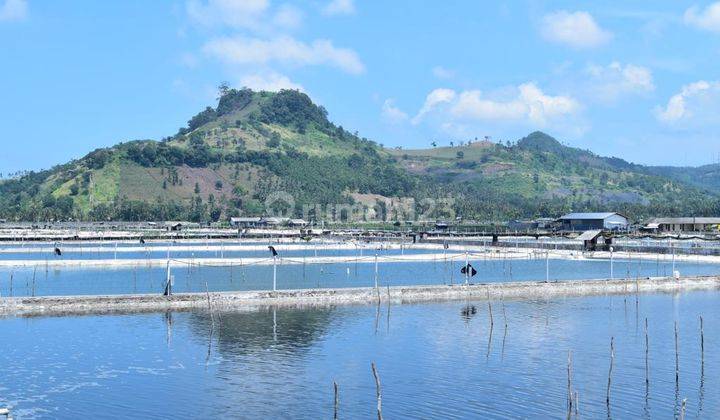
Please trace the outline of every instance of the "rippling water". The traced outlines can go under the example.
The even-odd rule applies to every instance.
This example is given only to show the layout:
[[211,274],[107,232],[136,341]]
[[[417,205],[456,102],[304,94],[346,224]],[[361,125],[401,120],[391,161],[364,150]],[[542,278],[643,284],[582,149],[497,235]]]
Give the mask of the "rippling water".
[[[557,300],[492,302],[494,324],[491,337],[487,302],[460,302],[383,306],[353,306],[317,309],[287,309],[216,313],[196,312],[106,316],[0,319],[0,405],[9,405],[17,418],[189,417],[284,418],[333,418],[333,379],[340,385],[340,418],[372,418],[375,414],[375,386],[369,364],[376,361],[383,387],[383,410],[386,418],[556,418],[565,417],[568,350],[573,352],[573,388],[578,391],[580,418],[677,418],[681,400],[687,398],[687,418],[718,418],[720,414],[720,319],[719,292],[694,292],[676,295],[665,294],[622,297],[569,298]],[[605,403],[611,336],[615,339],[616,352],[609,413]],[[649,322],[649,388],[645,386],[645,316]],[[674,321],[679,327],[679,384],[675,382]],[[704,358],[700,357],[699,318],[704,315]]]
[[[162,293],[167,272],[161,267],[149,268],[141,263],[138,267],[108,268],[47,268],[42,264],[37,268],[0,268],[0,296],[30,296],[138,293]],[[236,265],[222,267],[190,266],[183,268],[173,268],[172,273],[175,277],[174,292],[204,292],[207,286],[210,291],[271,290],[273,268],[269,265],[256,266]],[[371,259],[364,263],[307,264],[280,264],[277,269],[277,284],[279,289],[373,286],[374,282],[374,265]],[[460,256],[453,261],[403,262],[379,263],[379,281],[382,286],[450,284],[464,281],[459,271],[464,262],[464,257]],[[546,280],[546,261],[542,259],[507,260],[479,258],[471,259],[479,274],[472,280],[477,283],[537,280]],[[603,279],[610,277],[610,262],[606,260],[570,260],[550,259],[549,265],[550,280]],[[615,278],[626,277],[671,276],[673,264],[669,258],[654,260],[614,260]],[[677,262],[674,267],[684,275],[715,275],[720,273],[720,265],[695,262]]]

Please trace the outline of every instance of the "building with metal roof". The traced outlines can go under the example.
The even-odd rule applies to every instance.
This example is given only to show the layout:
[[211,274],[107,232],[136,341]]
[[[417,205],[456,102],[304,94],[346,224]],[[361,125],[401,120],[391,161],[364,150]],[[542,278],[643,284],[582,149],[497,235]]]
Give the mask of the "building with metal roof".
[[717,231],[720,227],[720,217],[673,217],[669,218],[655,218],[650,220],[644,228],[646,230],[665,232],[690,232]]
[[617,230],[626,229],[629,223],[627,217],[619,213],[611,212],[597,212],[593,213],[568,213],[557,220],[562,224],[562,229],[566,231],[582,231],[598,229],[605,230]]

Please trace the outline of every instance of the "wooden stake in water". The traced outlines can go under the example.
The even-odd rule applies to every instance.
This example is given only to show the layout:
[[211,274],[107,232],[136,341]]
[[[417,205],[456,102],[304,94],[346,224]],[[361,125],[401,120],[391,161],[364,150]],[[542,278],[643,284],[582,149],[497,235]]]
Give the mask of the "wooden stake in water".
[[674,326],[675,349],[675,375],[676,385],[679,384],[679,359],[678,338],[678,330],[677,321],[675,321]]
[[334,420],[338,420],[339,397],[338,385],[336,381],[333,381],[334,389]]
[[277,290],[276,284],[277,276],[277,272],[276,270],[277,266],[276,262],[277,260],[276,256],[273,256],[273,291],[276,292]]
[[[675,254],[674,243],[671,243],[672,257],[672,276],[675,277]],[[679,278],[678,279],[679,281]]]
[[687,398],[684,398],[682,401],[681,405],[681,409],[679,418],[680,420],[684,420],[685,418],[686,408]]
[[36,273],[37,267],[35,267],[33,272],[32,283],[32,297],[36,296],[35,295],[35,285]]
[[608,375],[607,389],[606,396],[606,404],[609,410],[610,404],[610,394],[612,379],[612,375],[614,364],[615,357],[614,342],[614,337],[611,337],[610,350],[610,365]]
[[212,310],[210,294],[209,293],[209,289],[207,281],[205,283],[206,289],[206,293],[208,305],[208,310],[210,314],[211,318],[211,326],[214,331],[214,318]]
[[378,420],[383,420],[382,411],[382,393],[380,380],[375,363],[372,361],[371,366],[372,370],[375,381],[376,387],[377,409],[377,416]]
[[649,319],[645,318],[645,370],[646,378],[645,376],[646,388],[646,394],[649,389],[649,343],[648,324],[648,320]]
[[705,362],[704,361],[704,334],[703,321],[703,317],[701,316],[699,317],[700,323],[700,337],[701,357],[701,361]]
[[379,255],[375,254],[375,265],[374,280],[374,284],[378,298],[378,301],[380,298],[379,286],[378,279],[378,256]]
[[546,251],[546,282],[549,282],[549,251]]
[[468,253],[466,250],[465,257],[465,285],[468,286],[469,282],[470,271],[468,268],[469,261],[468,257]]
[[570,419],[573,411],[573,402],[572,379],[572,351],[568,351],[567,368],[567,419]]

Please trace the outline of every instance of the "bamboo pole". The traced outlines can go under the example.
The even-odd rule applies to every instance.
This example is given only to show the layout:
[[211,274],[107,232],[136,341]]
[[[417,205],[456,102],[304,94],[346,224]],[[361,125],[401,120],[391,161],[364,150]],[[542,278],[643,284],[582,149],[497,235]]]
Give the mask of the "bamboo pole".
[[504,322],[504,331],[502,343],[501,355],[501,359],[505,358],[504,357],[504,350],[508,326],[505,308],[504,302],[501,303],[502,306],[502,310]]
[[465,286],[468,286],[469,282],[469,278],[470,274],[468,268],[469,261],[468,260],[468,253],[466,250],[465,255]]
[[675,351],[675,375],[676,387],[679,383],[679,359],[678,338],[678,330],[677,321],[675,321],[674,326]]
[[376,387],[377,409],[377,416],[378,420],[383,420],[382,411],[382,393],[380,380],[375,363],[372,361],[371,366],[372,370],[375,381]]
[[489,313],[490,324],[490,328],[492,329],[494,325],[494,319],[493,315],[492,306],[490,301],[488,301]]
[[687,398],[684,398],[682,401],[681,405],[681,409],[679,418],[680,420],[684,420],[685,418],[686,408]]
[[207,280],[205,283],[206,289],[206,293],[208,305],[208,310],[210,314],[211,318],[211,324],[213,330],[214,328],[214,318],[212,310],[210,294],[209,295],[209,290]]
[[646,394],[649,389],[649,343],[648,324],[648,320],[649,319],[645,318],[645,372]]
[[379,302],[380,298],[379,286],[378,277],[378,256],[376,252],[375,256],[374,263],[375,272],[374,270],[374,284],[376,291],[377,296]]
[[275,256],[273,256],[273,292],[276,292],[277,290],[277,257]]
[[609,411],[610,403],[610,393],[612,381],[612,376],[614,364],[615,357],[614,342],[614,337],[611,337],[610,350],[610,365],[608,375],[608,379],[606,397],[606,404]]
[[700,337],[701,357],[701,361],[705,362],[704,361],[704,334],[703,321],[703,317],[701,316],[699,317],[700,323]]
[[567,419],[569,420],[571,418],[573,410],[573,402],[572,379],[572,351],[570,350],[568,351],[567,368]]
[[333,418],[334,420],[338,420],[339,397],[338,385],[336,381],[333,381],[334,391],[334,414]]

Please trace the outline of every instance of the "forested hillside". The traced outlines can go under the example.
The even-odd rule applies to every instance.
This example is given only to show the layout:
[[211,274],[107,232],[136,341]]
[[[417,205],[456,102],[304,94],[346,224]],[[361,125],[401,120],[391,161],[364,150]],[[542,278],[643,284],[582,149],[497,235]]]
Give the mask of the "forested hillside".
[[[535,132],[511,145],[481,141],[464,141],[450,146],[416,150],[387,149],[329,122],[325,108],[313,104],[307,95],[290,89],[275,93],[222,87],[217,107],[208,107],[193,117],[176,134],[159,141],[137,140],[94,151],[78,160],[16,179],[0,182],[0,218],[12,220],[168,220],[215,221],[236,215],[264,215],[273,206],[292,206],[288,213],[315,219],[336,217],[333,204],[372,208],[370,215],[381,214],[396,202],[413,205],[426,218],[445,218],[457,215],[469,219],[493,221],[536,216],[556,216],[566,211],[599,210],[624,211],[637,218],[653,215],[696,214],[718,214],[717,172],[705,177],[711,181],[700,182],[690,168],[650,168],[564,146],[545,133]],[[274,200],[278,190],[293,200]],[[444,205],[437,205],[427,199],[440,200]]]

